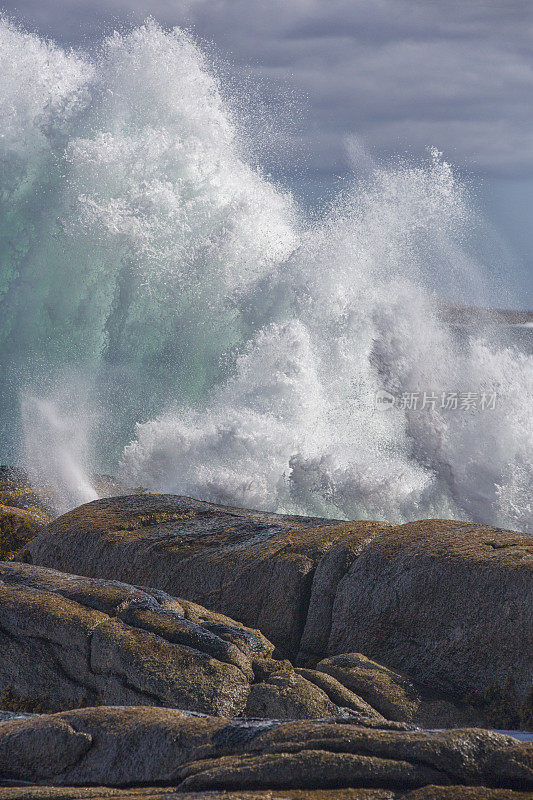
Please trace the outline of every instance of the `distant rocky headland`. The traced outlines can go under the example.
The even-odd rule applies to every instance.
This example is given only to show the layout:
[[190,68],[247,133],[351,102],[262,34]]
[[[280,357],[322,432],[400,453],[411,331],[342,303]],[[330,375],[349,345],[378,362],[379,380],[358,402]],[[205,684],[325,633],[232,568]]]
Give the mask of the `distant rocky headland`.
[[440,301],[440,315],[448,324],[470,326],[482,324],[483,325],[499,325],[504,324],[516,326],[533,326],[533,312],[524,310],[503,309],[468,306]]
[[533,730],[533,540],[530,536],[464,522],[431,519],[396,525],[381,521],[351,522],[279,515],[217,505],[172,495],[130,494],[96,500],[52,520],[46,500],[15,470],[0,468],[0,800],[111,798],[161,800],[312,798],[318,800],[522,800],[533,797],[533,744],[494,730]]

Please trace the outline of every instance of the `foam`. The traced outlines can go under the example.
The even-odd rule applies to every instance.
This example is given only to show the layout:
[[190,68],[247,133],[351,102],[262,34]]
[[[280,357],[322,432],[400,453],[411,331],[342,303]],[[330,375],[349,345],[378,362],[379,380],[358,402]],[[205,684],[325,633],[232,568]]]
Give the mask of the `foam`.
[[[237,115],[224,101],[219,82],[192,38],[181,30],[163,31],[153,20],[127,34],[114,34],[92,55],[64,51],[3,21],[0,26],[2,135],[0,149],[5,168],[0,201],[0,222],[4,231],[0,277],[0,399],[3,457],[10,459],[22,440],[23,461],[45,482],[57,484],[61,510],[94,496],[86,474],[92,469],[119,469],[126,483],[267,510],[400,521],[429,516],[462,518],[531,531],[533,357],[499,341],[497,332],[470,329],[462,334],[442,323],[437,296],[484,304],[483,269],[470,237],[478,222],[465,191],[439,153],[432,151],[424,163],[381,168],[367,161],[364,182],[353,182],[321,220],[306,220],[292,198],[248,162]],[[496,408],[486,411],[377,409],[374,396],[383,389],[398,398],[405,392],[497,392]]]

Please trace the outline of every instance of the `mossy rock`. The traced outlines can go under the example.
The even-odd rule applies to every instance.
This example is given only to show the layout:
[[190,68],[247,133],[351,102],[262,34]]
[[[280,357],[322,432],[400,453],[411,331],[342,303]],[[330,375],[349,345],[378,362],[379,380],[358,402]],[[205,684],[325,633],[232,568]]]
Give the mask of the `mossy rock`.
[[414,685],[403,676],[373,661],[358,653],[348,653],[325,659],[317,665],[317,671],[325,673],[337,679],[346,687],[360,696],[380,712],[387,718],[402,721],[410,721],[415,718],[421,702],[420,696]]
[[12,560],[17,552],[32,540],[42,528],[50,522],[51,518],[41,510],[29,510],[0,504],[0,560],[5,561]]
[[[260,792],[259,797],[320,798],[320,792],[329,789],[334,800],[350,798],[349,790],[370,789],[389,791],[390,800],[413,798],[444,798],[459,800],[468,797],[467,786],[473,799],[499,797],[489,790],[506,790],[505,800],[515,792],[533,791],[532,746],[500,734],[473,729],[438,731],[370,729],[351,724],[336,724],[326,721],[233,720],[185,713],[175,708],[119,708],[99,707],[0,722],[0,777],[5,781],[52,786],[98,786],[119,787],[152,786],[157,783],[175,787],[176,793],[184,798],[220,797],[219,792]],[[450,790],[444,795],[424,790],[447,785]]]
[[211,715],[289,718],[338,717],[361,720],[361,724],[397,727],[367,706],[365,715],[358,713],[362,700],[355,698],[351,709],[335,703],[322,688],[296,673],[290,662],[273,659],[274,646],[259,632],[187,600],[176,599],[162,591],[132,586],[114,581],[90,579],[14,562],[0,562],[0,711],[42,713],[96,705],[166,706]]
[[[52,712],[58,710],[46,702],[46,698],[39,700],[32,699],[16,695],[12,690],[11,686],[6,686],[0,694],[0,711],[4,711],[25,714],[43,714]],[[89,705],[88,698],[83,698],[77,703],[72,703],[67,710],[86,707]]]
[[[528,719],[533,670],[533,539],[527,535],[454,520],[422,520],[402,525],[368,521],[347,522],[279,515],[216,505],[173,495],[133,495],[93,501],[56,519],[23,549],[22,561],[98,578],[120,579],[131,584],[153,586],[220,612],[264,633],[277,646],[277,654],[311,670],[326,657],[359,652],[408,680],[434,700],[432,712],[438,725],[458,724],[441,702],[462,705],[470,695],[477,713],[494,712],[498,721],[518,715]],[[398,683],[395,704],[403,719],[411,717],[419,699],[406,696]],[[513,675],[512,691],[493,691],[493,686],[504,687],[508,673]],[[388,676],[374,668],[374,678],[386,681]],[[476,719],[459,724],[479,724]]]
[[32,486],[27,475],[23,470],[3,465],[0,469],[0,505],[31,511],[38,516],[42,513],[43,524],[48,524],[53,505],[51,491]]

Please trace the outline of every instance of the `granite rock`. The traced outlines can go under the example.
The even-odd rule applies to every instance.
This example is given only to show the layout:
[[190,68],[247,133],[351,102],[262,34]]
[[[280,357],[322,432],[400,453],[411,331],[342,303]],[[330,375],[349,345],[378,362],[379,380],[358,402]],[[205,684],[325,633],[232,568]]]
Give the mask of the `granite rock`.
[[361,724],[397,727],[352,693],[337,690],[333,701],[325,688],[297,673],[289,662],[272,658],[274,647],[261,633],[190,601],[176,599],[160,590],[142,588],[110,580],[84,578],[26,564],[10,562],[0,564],[0,692],[3,711],[53,711],[88,705],[143,705],[173,707],[214,715],[289,718],[340,717],[357,718]]
[[182,793],[214,791],[243,792],[275,790],[289,791],[306,790],[304,797],[319,797],[318,790],[328,789],[337,791],[351,789],[389,790],[394,798],[398,794],[420,789],[419,798],[427,797],[428,787],[455,787],[446,790],[449,798],[465,798],[464,787],[483,787],[521,792],[533,791],[533,747],[506,736],[476,729],[458,729],[451,731],[395,731],[364,728],[353,724],[335,724],[319,721],[246,721],[193,715],[174,709],[141,707],[121,708],[98,707],[0,722],[0,782],[18,781],[51,786],[173,786]]
[[220,506],[168,495],[139,495],[95,501],[70,512],[43,529],[25,550],[21,558],[39,564],[91,576],[113,578],[153,586],[212,608],[266,634],[281,654],[303,667],[315,667],[319,659],[357,652],[403,676],[421,693],[450,703],[449,709],[436,705],[433,710],[436,715],[443,711],[453,725],[455,707],[469,708],[496,727],[517,727],[533,721],[533,540],[530,536],[456,521],[426,520],[400,525],[377,522],[349,522],[277,515]]

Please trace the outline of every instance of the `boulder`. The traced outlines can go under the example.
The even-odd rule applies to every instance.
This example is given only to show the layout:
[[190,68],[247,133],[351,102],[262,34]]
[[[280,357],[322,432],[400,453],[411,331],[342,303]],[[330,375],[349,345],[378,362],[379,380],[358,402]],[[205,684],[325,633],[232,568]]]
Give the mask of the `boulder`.
[[32,510],[4,505],[0,503],[0,560],[10,560],[14,558],[16,553],[20,549],[36,536],[37,532],[47,524],[51,518],[39,510]]
[[326,673],[335,678],[347,688],[355,692],[367,701],[388,718],[407,721],[415,719],[421,703],[421,697],[415,686],[403,676],[357,653],[339,655],[322,660],[317,666],[317,671]]
[[43,525],[51,521],[50,513],[51,503],[50,493],[42,490],[38,490],[32,486],[26,473],[20,469],[2,465],[0,469],[0,505],[18,508],[42,514]]
[[20,470],[0,465],[0,560],[10,560],[15,557],[16,552],[29,542],[37,534],[38,530],[51,522],[51,517],[47,512],[42,500],[29,484],[24,473]]
[[363,728],[352,724],[335,724],[319,721],[247,721],[192,715],[176,709],[140,707],[122,708],[98,707],[0,722],[0,782],[23,781],[33,785],[133,787],[159,784],[175,787],[183,797],[202,797],[208,791],[246,792],[255,790],[268,798],[267,790],[281,790],[277,797],[295,797],[295,790],[305,790],[303,798],[321,797],[319,790],[335,790],[331,797],[342,798],[342,789],[384,789],[394,798],[424,787],[456,787],[449,797],[463,798],[462,787],[491,787],[508,791],[529,792],[533,791],[533,747],[507,736],[474,729],[458,729],[451,731],[395,731]]
[[297,673],[326,692],[329,698],[339,706],[351,709],[363,717],[376,719],[376,715],[385,719],[382,715],[359,695],[353,692],[346,684],[341,682],[331,675],[326,670],[322,671],[304,668],[296,668]]
[[331,622],[330,615],[335,593],[333,584],[350,558],[344,552],[347,548],[351,554],[366,539],[389,527],[386,523],[346,523],[302,517],[283,516],[221,506],[169,495],[134,495],[127,497],[101,499],[82,506],[55,520],[27,549],[23,558],[37,564],[89,576],[114,579],[162,588],[175,596],[185,597],[263,631],[287,657],[296,656],[307,617],[317,567],[325,555],[329,556],[316,587],[317,595],[313,600],[317,618],[317,635],[325,647]]
[[[357,712],[357,716],[366,718],[367,722],[381,724],[387,722],[382,716],[370,707],[362,713],[360,708],[352,710],[338,705],[331,700],[329,694],[317,685],[291,669],[272,673],[266,680],[252,684],[243,716],[258,718],[301,719],[336,717],[344,715],[348,717],[354,716],[353,711]],[[362,707],[361,698],[357,698]]]
[[339,684],[372,707],[374,713],[378,712],[388,719],[415,723],[428,728],[443,728],[467,725],[483,725],[485,721],[481,710],[470,703],[453,701],[449,698],[432,693],[425,687],[418,686],[404,676],[358,653],[349,653],[330,657],[317,663],[315,675],[322,674],[323,678],[336,679]]
[[83,578],[25,564],[0,562],[0,703],[5,711],[45,711],[100,704],[168,706],[217,715],[292,718],[333,717],[358,719],[362,724],[398,727],[345,689],[349,708],[343,705],[344,696],[338,690],[333,701],[322,687],[296,673],[289,662],[272,659],[273,646],[261,633],[189,601],[176,599],[159,590],[140,588],[114,581]]
[[254,675],[252,663],[255,657],[268,658],[274,648],[261,634],[191,603],[181,603],[162,592],[141,589],[114,581],[92,580],[16,563],[0,563],[0,683],[4,707],[25,710],[54,710],[82,705],[108,704],[180,706],[186,709],[215,714],[234,714],[243,711]]
[[479,525],[439,520],[427,520],[398,526],[368,541],[337,587],[328,646],[329,654],[362,653],[409,677],[420,686],[428,687],[457,702],[471,702],[483,709],[495,727],[514,727],[531,725],[533,721],[533,537]]
[[218,506],[184,498],[162,495],[139,495],[95,501],[58,518],[29,543],[20,557],[33,563],[99,577],[118,578],[132,583],[151,585],[210,607],[265,633],[282,654],[309,668],[327,656],[359,652],[403,676],[426,693],[466,706],[472,705],[496,727],[515,727],[531,724],[533,675],[533,540],[529,536],[461,522],[430,519],[398,526],[380,522],[349,522],[277,515]]

